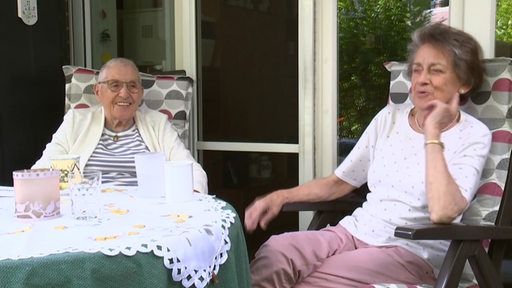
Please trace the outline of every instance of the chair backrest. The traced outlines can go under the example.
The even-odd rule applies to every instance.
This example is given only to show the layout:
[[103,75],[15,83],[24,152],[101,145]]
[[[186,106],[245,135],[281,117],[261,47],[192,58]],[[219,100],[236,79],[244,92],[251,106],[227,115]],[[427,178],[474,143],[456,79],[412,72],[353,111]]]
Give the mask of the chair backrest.
[[[176,130],[184,143],[189,148],[191,148],[191,139],[189,131],[190,125],[190,121],[191,105],[193,97],[193,80],[189,77],[182,75],[153,75],[144,73],[140,73],[144,93],[141,105],[160,112],[166,114],[171,124]],[[82,67],[66,65],[63,70],[66,79],[65,90],[65,110],[91,107],[99,105],[93,91],[93,86],[96,82],[99,71],[94,69]]]
[[[484,168],[478,190],[475,198],[463,215],[463,223],[494,223],[498,225],[510,225],[512,220],[512,213],[507,213],[501,217],[497,218],[508,173],[509,160],[512,146],[512,126],[510,122],[512,117],[512,58],[495,58],[484,60],[486,70],[483,84],[479,92],[474,95],[464,103],[461,103],[461,109],[478,119],[488,126],[492,133],[492,142],[490,152]],[[391,75],[389,102],[393,104],[401,104],[409,101],[408,97],[411,84],[406,72],[408,64],[400,62],[390,62],[385,64]]]

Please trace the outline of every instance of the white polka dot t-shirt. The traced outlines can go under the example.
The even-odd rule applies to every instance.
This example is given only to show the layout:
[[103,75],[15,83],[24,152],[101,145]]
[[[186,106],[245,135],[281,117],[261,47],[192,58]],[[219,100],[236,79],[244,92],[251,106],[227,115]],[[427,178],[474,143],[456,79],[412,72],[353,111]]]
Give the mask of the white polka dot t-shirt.
[[[375,245],[399,245],[415,253],[431,264],[436,275],[440,267],[449,243],[448,241],[412,241],[394,237],[395,226],[430,222],[425,189],[425,170],[424,135],[413,130],[409,125],[408,116],[412,107],[409,103],[401,105],[389,105],[379,112],[365,131],[352,151],[334,172],[338,177],[355,186],[360,186],[366,182],[371,192],[367,195],[367,201],[350,216],[346,217],[339,222],[357,238],[367,243]],[[491,135],[487,127],[478,120],[462,111],[460,122],[452,128],[442,133],[441,138],[445,145],[444,153],[450,173],[467,199],[472,199],[477,189],[481,173],[490,147]]]

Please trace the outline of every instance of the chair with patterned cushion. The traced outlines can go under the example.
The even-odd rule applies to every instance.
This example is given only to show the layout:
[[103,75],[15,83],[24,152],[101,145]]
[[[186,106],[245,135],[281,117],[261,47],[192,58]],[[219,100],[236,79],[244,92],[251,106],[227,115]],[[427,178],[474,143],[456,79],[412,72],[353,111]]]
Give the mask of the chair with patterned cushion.
[[[186,147],[191,148],[190,129],[190,120],[191,104],[193,97],[193,81],[190,77],[184,76],[182,70],[177,73],[165,73],[165,75],[153,75],[144,73],[140,73],[144,93],[141,105],[160,112],[167,115],[172,126],[175,128]],[[66,78],[65,93],[65,110],[91,107],[99,104],[97,101],[93,91],[93,86],[96,82],[99,71],[94,69],[67,65],[63,67],[63,71]]]
[[[450,240],[451,244],[439,273],[435,287],[503,287],[502,273],[512,273],[503,269],[509,265],[504,265],[507,247],[512,244],[512,167],[509,163],[512,145],[512,59],[506,58],[485,59],[486,74],[481,90],[461,105],[461,109],[477,118],[489,127],[492,133],[492,141],[490,153],[484,168],[477,194],[463,215],[462,224],[427,224],[408,227],[397,227],[394,236],[414,240]],[[406,74],[406,63],[391,62],[385,65],[391,74],[390,93],[390,105],[400,105],[408,101],[410,81]],[[461,274],[468,261],[476,279],[470,283],[460,283]],[[409,287],[432,287],[427,285],[395,284],[375,284],[366,287],[411,288]],[[307,203],[301,203],[303,210],[310,210]]]

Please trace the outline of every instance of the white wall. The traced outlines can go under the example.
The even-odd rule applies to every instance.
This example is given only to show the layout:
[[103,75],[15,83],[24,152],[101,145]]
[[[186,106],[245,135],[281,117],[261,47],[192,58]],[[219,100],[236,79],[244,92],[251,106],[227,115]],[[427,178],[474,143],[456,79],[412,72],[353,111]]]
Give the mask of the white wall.
[[474,36],[481,45],[483,50],[484,58],[493,58],[495,54],[495,26],[496,4],[496,0],[450,0],[450,17],[449,22],[450,26],[463,30]]

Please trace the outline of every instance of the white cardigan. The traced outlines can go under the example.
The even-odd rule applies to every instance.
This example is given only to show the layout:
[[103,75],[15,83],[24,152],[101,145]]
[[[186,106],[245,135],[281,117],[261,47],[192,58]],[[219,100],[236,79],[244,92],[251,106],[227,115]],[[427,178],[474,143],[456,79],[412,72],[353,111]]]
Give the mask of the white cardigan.
[[[94,107],[96,108],[71,109],[67,112],[61,125],[52,137],[51,142],[47,144],[41,158],[34,164],[32,168],[44,168],[49,167],[49,158],[56,155],[75,154],[80,156],[80,166],[82,170],[93,152],[100,139],[104,126],[104,113],[102,107]],[[186,160],[193,161],[194,190],[206,194],[208,193],[207,180],[207,175],[199,163],[195,160],[190,152],[185,146],[179,137],[176,131],[167,120],[167,116],[159,112],[141,106],[136,112],[135,121],[137,127],[143,140],[151,152],[162,151],[165,155],[167,160]]]

